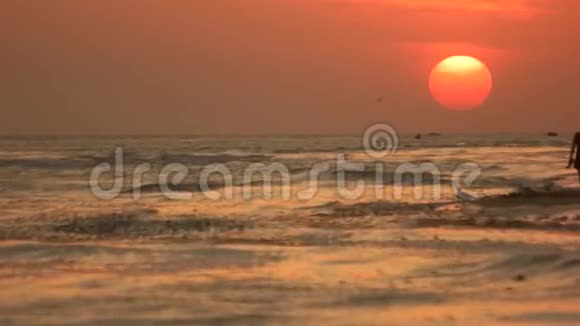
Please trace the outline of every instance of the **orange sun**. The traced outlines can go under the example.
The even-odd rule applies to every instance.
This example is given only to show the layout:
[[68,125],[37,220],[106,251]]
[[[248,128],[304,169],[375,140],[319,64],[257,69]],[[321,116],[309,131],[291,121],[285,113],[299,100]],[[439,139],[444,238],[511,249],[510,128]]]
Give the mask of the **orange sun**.
[[446,108],[452,110],[464,111],[474,109],[482,105],[488,97],[492,88],[492,77],[488,68],[481,61],[469,56],[452,56],[440,62],[432,71],[429,80],[429,88],[434,99],[440,104]]

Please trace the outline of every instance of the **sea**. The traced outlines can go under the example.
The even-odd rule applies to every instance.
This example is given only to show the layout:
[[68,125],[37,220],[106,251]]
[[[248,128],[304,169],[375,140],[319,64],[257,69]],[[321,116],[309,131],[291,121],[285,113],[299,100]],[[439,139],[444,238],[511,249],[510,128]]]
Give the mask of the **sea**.
[[325,136],[13,136],[0,136],[0,324],[47,325],[155,325],[159,324],[208,325],[484,325],[547,325],[580,324],[580,185],[577,170],[567,169],[572,135],[516,134],[444,135],[392,135],[375,141],[363,135]]

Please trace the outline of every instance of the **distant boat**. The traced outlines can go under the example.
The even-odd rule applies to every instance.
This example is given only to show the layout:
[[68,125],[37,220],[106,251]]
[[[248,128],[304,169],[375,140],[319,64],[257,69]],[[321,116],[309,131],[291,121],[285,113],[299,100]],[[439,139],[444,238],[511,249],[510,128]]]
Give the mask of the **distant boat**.
[[416,139],[421,139],[422,137],[422,136],[420,133],[416,135],[415,138]]
[[550,137],[555,137],[559,136],[559,134],[555,132],[549,132],[546,134]]

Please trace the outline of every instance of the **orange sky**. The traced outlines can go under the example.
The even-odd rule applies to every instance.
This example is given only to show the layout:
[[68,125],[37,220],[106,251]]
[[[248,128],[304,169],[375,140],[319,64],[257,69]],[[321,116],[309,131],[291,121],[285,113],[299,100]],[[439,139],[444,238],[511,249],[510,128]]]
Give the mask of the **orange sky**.
[[[372,123],[385,122],[404,132],[533,132],[580,130],[580,1],[564,0],[174,0],[27,1],[10,0],[0,3],[0,43],[0,134],[82,134],[357,133]],[[450,112],[439,107],[430,97],[427,83],[431,67],[448,55],[473,55],[485,62],[493,73],[494,89],[486,104],[474,112]],[[375,100],[384,96],[382,104]]]

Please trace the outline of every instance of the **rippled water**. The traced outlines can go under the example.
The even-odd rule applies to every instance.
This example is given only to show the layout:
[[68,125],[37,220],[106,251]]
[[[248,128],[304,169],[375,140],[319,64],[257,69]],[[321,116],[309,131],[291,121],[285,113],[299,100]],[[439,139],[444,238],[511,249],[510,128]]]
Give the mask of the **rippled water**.
[[[365,153],[359,137],[217,137],[0,138],[0,322],[28,324],[252,324],[492,324],[577,324],[580,320],[580,192],[575,171],[565,169],[571,136],[549,137],[540,135],[450,136],[401,137],[399,150],[377,162]],[[274,198],[260,196],[261,182],[250,183],[257,195],[248,201],[243,198],[243,171],[252,163],[283,163],[291,174],[291,199],[283,199],[280,180],[274,180]],[[309,172],[316,163],[334,162],[341,153],[350,162],[363,163],[365,171],[347,173],[348,188],[365,181],[366,191],[356,198],[344,198],[337,192],[337,166],[320,174],[316,195],[306,200],[295,196],[309,187]],[[124,172],[123,192],[114,200],[100,200],[89,189],[90,170],[102,163],[114,163],[114,149],[123,147]],[[413,181],[405,178],[402,197],[394,197],[394,171],[399,165],[407,163],[434,163],[441,173],[442,198],[431,198],[433,178],[426,177],[425,197],[415,199]],[[199,176],[205,165],[224,164],[233,172],[234,187],[232,199],[210,200],[199,187]],[[192,196],[186,200],[170,200],[159,191],[159,170],[174,162],[188,167],[188,177],[170,189]],[[450,177],[458,165],[470,162],[481,167],[481,176],[463,189],[477,198],[473,201],[458,201]],[[142,163],[151,163],[152,169],[139,184],[133,184],[133,168]],[[378,182],[375,167],[378,162],[384,167]],[[224,188],[217,182],[214,190],[224,196]],[[133,189],[141,190],[142,197],[135,201]]]

